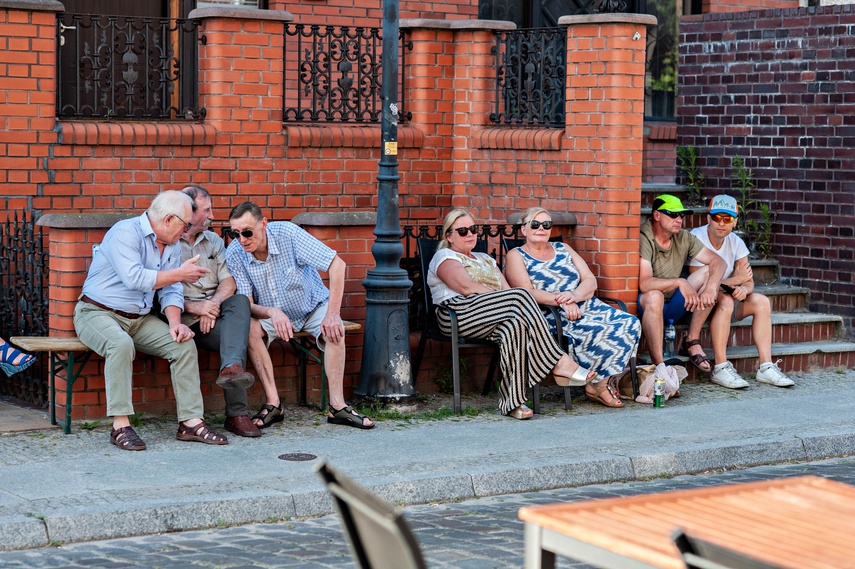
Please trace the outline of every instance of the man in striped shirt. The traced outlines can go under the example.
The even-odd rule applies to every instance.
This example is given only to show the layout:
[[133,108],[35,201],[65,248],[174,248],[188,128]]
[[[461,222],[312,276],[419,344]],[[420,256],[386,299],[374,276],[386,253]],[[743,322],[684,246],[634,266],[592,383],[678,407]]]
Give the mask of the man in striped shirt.
[[[237,285],[237,292],[250,298],[252,316],[260,321],[269,343],[278,338],[290,340],[297,331],[305,331],[314,336],[318,346],[324,353],[324,366],[329,385],[330,400],[328,422],[366,429],[375,426],[372,420],[359,414],[346,404],[343,393],[343,380],[345,360],[344,328],[340,314],[344,285],[346,264],[334,251],[299,227],[289,222],[268,222],[257,205],[251,202],[244,202],[233,209],[229,217],[232,240],[226,251],[227,263]],[[273,402],[270,397],[260,413],[282,416],[282,407],[277,395]],[[329,290],[323,283],[318,271],[329,273]],[[266,388],[265,393],[277,392]]]

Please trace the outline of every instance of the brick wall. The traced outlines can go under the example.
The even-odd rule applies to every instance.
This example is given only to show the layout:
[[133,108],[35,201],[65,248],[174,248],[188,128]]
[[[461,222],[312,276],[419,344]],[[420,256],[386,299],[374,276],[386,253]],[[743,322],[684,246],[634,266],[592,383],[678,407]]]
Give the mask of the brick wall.
[[782,263],[782,274],[786,281],[812,289],[810,309],[844,315],[850,334],[855,317],[853,272],[855,268],[855,159],[855,34],[855,13],[852,5],[687,17],[681,27],[678,144],[698,147],[703,171],[707,179],[707,194],[731,191],[731,158],[741,156],[756,176],[758,200],[770,203],[775,214],[773,254]]
[[[295,1],[269,0],[268,7],[273,10],[286,10],[294,14],[296,22],[322,25],[381,26],[383,0],[376,0],[371,2],[348,0],[327,0],[323,1],[311,0]],[[476,19],[478,14],[478,0],[469,0],[415,1],[401,0],[399,7],[400,19],[419,18],[445,20]]]
[[[50,213],[141,212],[156,193],[194,183],[211,190],[218,222],[223,223],[231,206],[248,199],[258,202],[270,219],[290,219],[302,212],[371,212],[375,211],[380,140],[379,126],[282,125],[283,30],[290,13],[216,8],[197,10],[207,42],[200,47],[199,101],[208,113],[199,123],[126,123],[103,121],[57,121],[53,119],[55,23],[49,2],[38,2],[40,13],[22,9],[18,0],[5,10],[0,0],[0,16],[13,24],[0,27],[0,44],[6,59],[26,46],[15,38],[29,38],[30,51],[46,50],[24,67],[0,62],[0,83],[15,85],[19,75],[30,80],[3,94],[16,105],[0,106],[0,158],[18,182],[0,201],[8,209],[33,209],[37,216]],[[414,119],[398,128],[401,219],[436,224],[452,205],[472,208],[482,222],[505,222],[508,215],[533,205],[576,213],[579,225],[572,241],[599,275],[601,290],[633,304],[636,296],[638,216],[640,199],[645,31],[653,17],[626,15],[569,17],[568,21],[568,123],[565,129],[495,129],[487,122],[494,97],[493,22],[436,20],[405,21],[414,45],[407,59],[407,102]],[[107,228],[67,228],[50,234],[57,264],[52,275],[51,326],[54,333],[72,333],[71,313],[92,247]],[[310,226],[309,230],[335,246],[349,266],[343,317],[361,322],[364,317],[364,294],[361,282],[372,263],[373,226]],[[174,412],[168,384],[163,362],[140,358],[140,392],[135,394],[142,410]],[[87,366],[74,400],[74,419],[103,416],[100,388],[103,362],[96,357]],[[280,351],[273,354],[284,399],[294,401],[294,357]],[[209,410],[223,407],[220,395],[213,385],[216,354],[203,356],[203,390]],[[360,333],[349,340],[346,390],[358,384],[362,339]],[[313,365],[309,379],[318,390],[319,370]],[[422,368],[428,370],[443,358],[439,354]],[[430,392],[433,386],[417,383],[418,390]]]
[[799,8],[799,0],[751,0],[747,2],[740,0],[703,0],[703,13],[721,13],[744,12],[751,10],[785,9],[792,8]]
[[644,182],[654,183],[673,184],[676,180],[676,122],[655,122],[651,121],[644,124],[643,155],[643,171],[642,178]]

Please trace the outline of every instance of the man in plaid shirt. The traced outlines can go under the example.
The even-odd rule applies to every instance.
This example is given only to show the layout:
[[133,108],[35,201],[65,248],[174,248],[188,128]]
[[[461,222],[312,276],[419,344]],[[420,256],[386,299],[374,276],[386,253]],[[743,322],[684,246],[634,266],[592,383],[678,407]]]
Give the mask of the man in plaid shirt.
[[[343,394],[343,379],[345,360],[344,328],[340,314],[344,285],[346,264],[334,251],[299,227],[289,222],[268,222],[257,205],[251,202],[245,202],[236,206],[229,215],[231,241],[226,252],[227,264],[237,284],[237,292],[250,298],[252,316],[260,321],[269,343],[278,338],[290,340],[297,331],[305,331],[314,336],[318,346],[324,353],[324,366],[329,385],[330,402],[327,422],[365,429],[375,426],[372,420],[357,413],[346,404]],[[254,418],[262,428],[283,419],[282,405],[274,386],[265,386],[268,402]],[[329,272],[330,290],[324,285],[318,271]]]

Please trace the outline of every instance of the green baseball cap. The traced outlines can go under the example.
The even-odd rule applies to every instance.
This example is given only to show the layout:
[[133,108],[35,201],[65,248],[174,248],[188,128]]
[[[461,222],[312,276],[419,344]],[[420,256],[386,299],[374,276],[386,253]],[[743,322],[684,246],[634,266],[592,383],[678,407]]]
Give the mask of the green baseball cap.
[[666,211],[676,213],[691,213],[691,210],[684,207],[680,199],[675,196],[667,194],[663,194],[655,198],[652,207],[652,211]]

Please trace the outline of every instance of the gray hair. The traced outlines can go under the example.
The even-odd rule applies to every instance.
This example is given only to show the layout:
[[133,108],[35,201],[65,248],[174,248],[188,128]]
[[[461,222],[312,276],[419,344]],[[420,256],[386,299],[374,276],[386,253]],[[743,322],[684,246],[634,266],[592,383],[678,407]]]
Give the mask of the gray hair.
[[179,191],[189,196],[192,199],[193,203],[192,209],[195,214],[197,209],[197,205],[196,200],[201,197],[202,198],[206,198],[210,200],[211,198],[210,194],[207,190],[200,186],[188,186]]
[[551,215],[549,211],[541,207],[532,207],[523,212],[521,219],[521,225],[526,225],[538,215],[542,213],[546,213],[551,219]]
[[444,219],[442,230],[441,242],[438,249],[446,248],[450,246],[447,237],[450,229],[455,222],[459,219],[466,216],[475,219],[473,215],[467,209],[457,208],[448,213]]
[[192,212],[193,204],[193,200],[186,194],[180,191],[171,190],[162,192],[155,197],[147,211],[149,218],[155,221],[162,221],[169,215],[181,217],[186,215],[183,208],[184,205],[188,205]]

